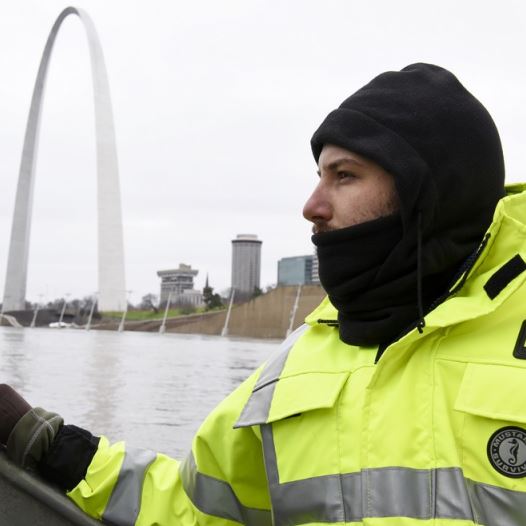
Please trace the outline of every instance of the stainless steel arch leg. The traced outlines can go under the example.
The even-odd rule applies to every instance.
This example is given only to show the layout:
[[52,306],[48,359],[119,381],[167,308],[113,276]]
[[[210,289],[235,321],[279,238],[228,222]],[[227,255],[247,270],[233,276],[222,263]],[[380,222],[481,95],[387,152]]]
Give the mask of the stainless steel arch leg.
[[23,309],[25,303],[35,170],[42,103],[49,62],[57,34],[64,19],[70,15],[77,15],[83,24],[89,45],[94,96],[97,160],[98,242],[98,266],[99,310],[123,310],[126,304],[122,218],[115,135],[109,85],[101,45],[92,21],[85,11],[70,6],[61,12],[51,30],[44,49],[35,83],[27,124],[21,161],[12,227],[4,296],[4,311]]

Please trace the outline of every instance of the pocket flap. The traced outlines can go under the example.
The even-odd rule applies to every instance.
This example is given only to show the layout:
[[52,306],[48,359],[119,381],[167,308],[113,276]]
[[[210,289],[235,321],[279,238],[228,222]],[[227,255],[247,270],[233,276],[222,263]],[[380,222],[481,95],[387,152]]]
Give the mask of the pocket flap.
[[280,378],[274,382],[266,384],[254,391],[245,406],[235,427],[244,427],[269,423],[309,411],[333,407],[349,375],[349,372],[333,373],[311,372]]
[[276,386],[268,418],[268,423],[311,410],[333,407],[348,377],[348,372],[343,373],[306,373],[281,379]]
[[487,364],[477,364],[469,363],[466,368],[454,408],[458,411],[494,419],[526,423],[526,369],[518,367]]

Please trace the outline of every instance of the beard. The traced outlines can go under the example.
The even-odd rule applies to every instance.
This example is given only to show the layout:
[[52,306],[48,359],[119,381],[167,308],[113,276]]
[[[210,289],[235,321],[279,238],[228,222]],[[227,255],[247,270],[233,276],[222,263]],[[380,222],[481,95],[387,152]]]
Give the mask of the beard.
[[397,198],[389,200],[376,210],[374,209],[367,214],[356,218],[356,219],[353,223],[339,227],[331,226],[328,221],[321,219],[314,220],[312,231],[313,234],[325,233],[355,226],[372,221],[394,215],[399,211],[399,204]]
[[335,230],[336,230],[336,228],[329,226],[327,222],[318,222],[320,223],[315,223],[312,227],[312,233],[315,234],[323,233],[328,232]]

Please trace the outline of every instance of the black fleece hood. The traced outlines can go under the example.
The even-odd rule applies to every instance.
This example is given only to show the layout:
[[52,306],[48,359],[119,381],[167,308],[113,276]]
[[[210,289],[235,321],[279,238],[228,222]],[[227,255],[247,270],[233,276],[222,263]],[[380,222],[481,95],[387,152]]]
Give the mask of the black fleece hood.
[[[452,73],[436,65],[419,63],[408,66],[400,71],[383,73],[348,98],[335,110],[328,115],[311,139],[312,152],[317,163],[324,144],[331,144],[342,147],[375,161],[393,175],[400,202],[401,236],[365,287],[357,292],[345,287],[345,277],[339,287],[326,287],[327,293],[339,312],[340,332],[343,342],[365,345],[389,342],[418,318],[416,272],[420,268],[426,307],[432,303],[467,258],[475,251],[491,221],[496,204],[504,194],[504,164],[501,143],[495,124],[485,107],[466,90]],[[320,260],[320,278],[324,288],[329,276],[342,273],[342,268],[334,269],[334,258],[324,261],[321,247],[327,245],[324,233],[313,236]],[[417,246],[421,248],[420,260],[417,266]],[[400,320],[400,309],[408,312]],[[353,256],[360,259],[359,249]]]

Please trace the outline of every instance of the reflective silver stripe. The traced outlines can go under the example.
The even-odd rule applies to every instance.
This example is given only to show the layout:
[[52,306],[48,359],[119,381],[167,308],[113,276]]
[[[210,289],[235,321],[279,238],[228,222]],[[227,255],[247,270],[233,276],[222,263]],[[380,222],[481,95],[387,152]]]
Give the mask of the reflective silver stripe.
[[284,367],[290,351],[298,339],[309,326],[305,324],[299,327],[284,340],[276,354],[269,360],[263,369],[256,383],[252,393],[234,427],[235,428],[244,427],[267,422],[268,416],[276,384]]
[[270,511],[246,507],[241,504],[230,485],[226,482],[203,474],[198,472],[193,455],[191,453],[181,465],[180,474],[185,492],[195,506],[203,513],[227,519],[251,526],[272,526]]
[[469,496],[476,514],[477,523],[489,526],[497,525],[500,526],[522,526],[526,524],[526,493],[517,491],[508,490],[494,486],[468,481],[468,486]]
[[363,517],[362,509],[365,495],[362,495],[362,478],[360,473],[342,474],[341,481],[341,491],[344,501],[344,513],[347,522],[361,521]]
[[461,519],[465,517],[469,520],[473,520],[473,508],[470,503],[470,499],[468,489],[471,482],[469,479],[465,479],[460,468],[446,468],[434,470],[435,476],[434,491],[435,513],[437,517],[444,517],[449,516],[453,519]]
[[113,490],[102,519],[106,523],[113,526],[134,526],[140,510],[142,490],[145,473],[150,464],[156,459],[156,453],[148,450],[127,447],[117,482]]
[[294,482],[280,483],[271,424],[261,426],[264,453],[275,526],[285,525],[290,526],[309,523],[359,522],[366,518],[395,517],[406,517],[426,520],[435,519],[463,520],[486,526],[524,526],[526,522],[526,492],[514,491],[472,481],[464,477],[461,468],[441,468],[425,470],[398,467],[369,469],[356,473],[315,477]]

